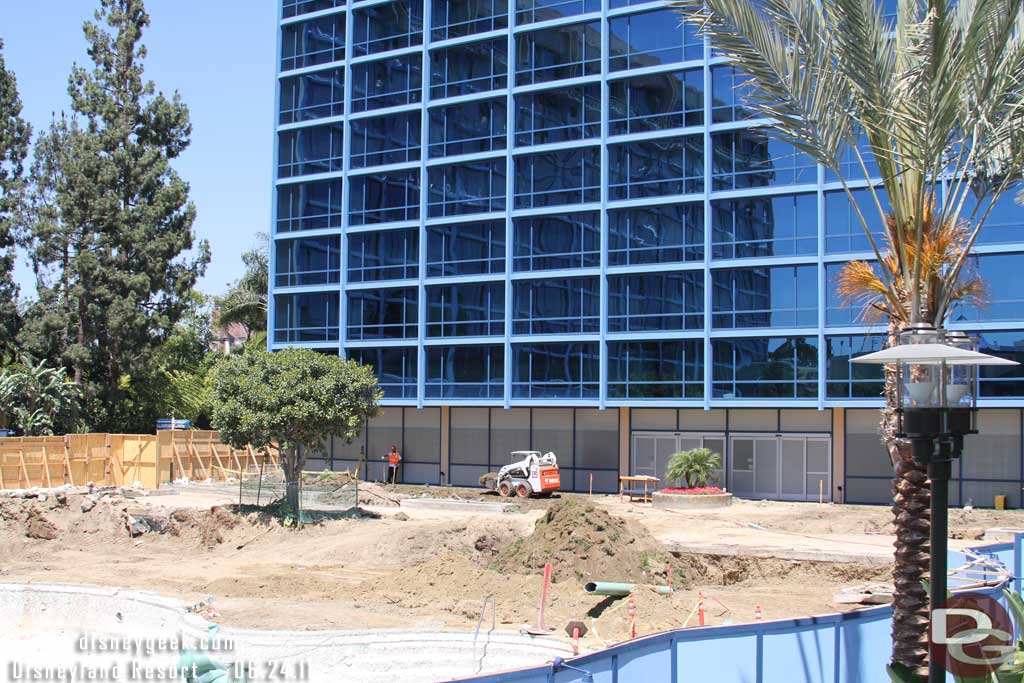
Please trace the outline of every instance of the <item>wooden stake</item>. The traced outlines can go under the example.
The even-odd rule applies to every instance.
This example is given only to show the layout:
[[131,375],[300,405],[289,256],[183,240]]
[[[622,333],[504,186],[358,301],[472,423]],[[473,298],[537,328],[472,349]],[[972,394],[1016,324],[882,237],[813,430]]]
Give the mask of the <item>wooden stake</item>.
[[70,435],[65,435],[64,440],[64,459],[66,470],[65,482],[75,486],[70,456]]
[[[19,446],[19,453],[20,469],[21,473],[24,477],[25,482],[25,486],[20,488],[31,488],[31,480],[28,473],[25,461],[23,447]],[[19,484],[21,483],[21,479],[19,477]]]
[[[178,451],[177,445],[173,439],[173,432],[171,441],[172,451],[173,455],[178,464],[179,469],[180,473],[180,477],[186,477],[186,471],[181,460],[180,455]],[[189,475],[190,477],[191,473],[190,471]]]
[[211,439],[210,448],[211,452],[212,450],[213,457],[216,461],[218,466],[223,473],[224,470],[223,463],[220,458],[215,445]]
[[42,453],[42,463],[48,488],[53,488],[53,486],[49,470],[49,466],[48,451],[44,442]]
[[592,497],[593,483],[593,473],[589,473],[589,493],[588,495]]
[[6,486],[3,475],[3,469],[5,464],[6,458],[6,454],[0,452],[0,490],[5,490]]
[[819,505],[823,504],[823,480],[819,479]]

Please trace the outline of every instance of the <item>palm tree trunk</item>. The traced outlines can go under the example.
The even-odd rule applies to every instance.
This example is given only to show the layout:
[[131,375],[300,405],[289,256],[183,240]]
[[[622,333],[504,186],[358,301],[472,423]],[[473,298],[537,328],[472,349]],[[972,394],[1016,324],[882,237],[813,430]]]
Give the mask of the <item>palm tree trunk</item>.
[[[893,574],[894,586],[892,639],[893,643],[892,661],[910,668],[923,677],[927,675],[929,601],[924,582],[928,574],[930,559],[929,531],[930,527],[930,482],[927,475],[927,468],[913,460],[909,441],[897,439],[896,400],[896,372],[887,366],[885,377],[885,394],[886,404],[882,419],[882,436],[894,468],[893,495],[892,509],[896,536]],[[888,346],[898,343],[896,325],[890,322]]]

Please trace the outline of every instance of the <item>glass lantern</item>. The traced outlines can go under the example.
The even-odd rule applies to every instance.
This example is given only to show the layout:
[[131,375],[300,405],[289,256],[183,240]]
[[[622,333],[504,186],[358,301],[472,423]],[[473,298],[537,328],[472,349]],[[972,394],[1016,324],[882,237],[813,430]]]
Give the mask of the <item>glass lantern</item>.
[[[976,433],[976,407],[978,379],[978,365],[974,363],[961,363],[949,362],[946,367],[945,388],[946,406],[948,410],[946,433],[958,436]],[[969,336],[964,331],[951,331],[946,333],[945,343],[950,346],[970,351],[977,351],[977,339]]]
[[963,332],[946,332],[927,325],[920,324],[906,328],[900,335],[900,346],[910,350],[916,345],[922,345],[920,354],[908,353],[908,357],[897,364],[897,376],[900,434],[907,439],[930,438],[942,435],[961,436],[975,432],[975,393],[977,374],[976,361],[966,363],[949,357],[941,348],[954,347],[973,352],[975,341]]

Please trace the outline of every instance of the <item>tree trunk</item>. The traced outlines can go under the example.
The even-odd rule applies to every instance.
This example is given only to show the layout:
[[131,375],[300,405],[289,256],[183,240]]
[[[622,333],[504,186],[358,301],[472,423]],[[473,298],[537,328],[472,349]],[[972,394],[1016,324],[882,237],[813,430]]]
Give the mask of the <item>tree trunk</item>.
[[[910,668],[922,677],[927,675],[929,609],[929,598],[923,582],[928,575],[930,560],[929,532],[930,528],[930,482],[927,475],[927,468],[912,459],[910,442],[896,438],[897,427],[896,402],[896,372],[887,366],[885,374],[885,406],[882,419],[882,436],[894,468],[893,495],[892,508],[896,538],[893,574],[894,586],[892,639],[893,643],[892,661]],[[890,322],[888,346],[898,343],[896,326]]]
[[300,496],[300,482],[302,465],[298,449],[293,447],[288,449],[284,452],[283,465],[286,482],[286,502],[295,515],[297,521],[301,519],[300,514],[301,509]]

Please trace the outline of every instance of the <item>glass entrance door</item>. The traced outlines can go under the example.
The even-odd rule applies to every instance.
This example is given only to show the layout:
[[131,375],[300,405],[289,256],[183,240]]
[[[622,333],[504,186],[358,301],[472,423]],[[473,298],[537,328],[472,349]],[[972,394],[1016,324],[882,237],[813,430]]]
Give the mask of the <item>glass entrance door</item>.
[[661,480],[660,485],[664,487],[676,486],[677,482],[665,481],[665,473],[669,459],[675,452],[700,448],[707,448],[720,456],[723,465],[715,473],[717,477],[714,484],[725,487],[725,435],[718,433],[680,433],[676,434],[660,432],[634,432],[632,438],[633,473],[639,476],[644,475],[653,476]]
[[831,438],[821,436],[752,434],[731,437],[730,481],[733,493],[740,496],[784,500],[831,500]]

